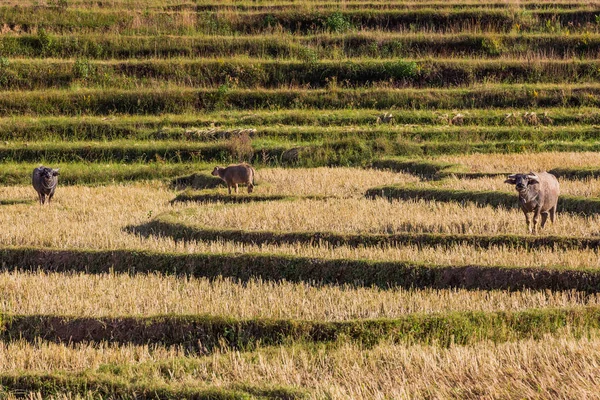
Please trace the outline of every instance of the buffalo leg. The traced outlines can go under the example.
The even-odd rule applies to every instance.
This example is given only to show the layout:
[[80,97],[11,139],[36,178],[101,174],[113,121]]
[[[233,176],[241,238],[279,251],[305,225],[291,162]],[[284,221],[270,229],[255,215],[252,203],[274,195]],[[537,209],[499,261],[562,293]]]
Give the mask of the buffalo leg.
[[248,193],[252,193],[253,191],[253,184],[249,183],[251,184],[248,184]]
[[539,219],[540,213],[540,208],[538,207],[534,210],[533,223],[533,227],[532,232],[533,234],[537,233],[537,224]]
[[553,224],[555,222],[556,214],[556,205],[550,209],[549,212],[550,219]]
[[525,214],[527,228],[529,233],[531,233],[531,223],[529,215],[527,212],[524,212],[524,216]]
[[544,212],[542,213],[541,214],[541,228],[544,228],[546,222],[548,217],[548,212]]
[[43,205],[45,200],[45,195],[40,193],[38,193],[38,194],[40,205]]
[[231,194],[231,185],[228,185],[228,193]]
[[236,182],[235,187],[235,192],[237,195],[238,191],[238,185]]

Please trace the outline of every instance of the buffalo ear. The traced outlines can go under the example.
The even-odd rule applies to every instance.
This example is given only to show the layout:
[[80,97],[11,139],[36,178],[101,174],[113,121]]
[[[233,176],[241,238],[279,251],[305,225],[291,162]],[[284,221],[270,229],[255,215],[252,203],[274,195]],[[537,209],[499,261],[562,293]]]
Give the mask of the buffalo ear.
[[52,175],[54,176],[58,176],[59,174],[59,169],[53,169],[52,171]]

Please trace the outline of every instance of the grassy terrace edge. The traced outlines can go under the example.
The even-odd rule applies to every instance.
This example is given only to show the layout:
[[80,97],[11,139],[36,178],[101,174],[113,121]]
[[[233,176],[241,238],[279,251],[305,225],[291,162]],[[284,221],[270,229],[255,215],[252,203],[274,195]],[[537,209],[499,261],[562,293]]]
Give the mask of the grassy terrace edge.
[[306,90],[302,89],[253,90],[235,89],[187,89],[101,90],[82,89],[77,91],[55,90],[22,92],[8,91],[0,92],[0,116],[33,115],[63,115],[67,116],[88,115],[186,113],[186,112],[251,109],[304,109],[308,108],[325,109],[346,109],[350,103],[356,108],[388,109],[392,108],[431,109],[479,109],[488,107],[499,108],[514,107],[518,108],[537,107],[565,107],[600,106],[600,85],[593,84],[564,85],[541,84],[531,85],[485,85],[472,88],[450,89],[327,89]]
[[203,353],[208,353],[223,346],[248,351],[264,346],[298,343],[332,342],[340,339],[356,341],[368,346],[384,341],[412,344],[419,343],[446,346],[454,344],[465,345],[485,340],[500,342],[529,338],[538,338],[567,329],[576,334],[583,334],[600,329],[600,307],[588,307],[539,309],[520,311],[483,312],[477,311],[422,314],[408,314],[400,318],[388,319],[363,319],[347,321],[321,321],[278,319],[240,319],[203,315],[164,315],[145,317],[76,317],[45,315],[1,315],[2,330],[0,337],[3,341],[20,340],[34,342],[40,339],[56,342],[103,342],[140,345],[157,344],[168,346],[176,345]]
[[600,292],[600,271],[594,269],[538,268],[469,265],[465,266],[435,265],[407,262],[375,261],[348,259],[324,259],[272,254],[225,254],[197,253],[193,254],[169,253],[129,250],[63,250],[27,247],[2,247],[0,251],[1,268],[12,270],[39,270],[65,272],[106,273],[113,271],[120,273],[157,273],[185,275],[210,278],[229,277],[243,281],[253,278],[276,281],[285,280],[293,282],[312,282],[320,284],[347,284],[363,286],[418,288],[461,288],[483,290],[520,290],[525,288],[538,290],[573,290],[591,293]]
[[[473,191],[436,188],[402,187],[398,186],[383,186],[369,189],[368,189],[365,195],[368,198],[384,197],[393,200],[420,200],[447,202],[473,202],[482,206],[503,207],[508,208],[515,207],[518,203],[518,195],[509,193],[494,191]],[[588,215],[600,213],[600,199],[596,198],[590,198],[561,195],[558,202],[558,212],[580,213]]]
[[303,86],[314,88],[326,87],[333,82],[352,82],[352,87],[360,87],[393,80],[395,87],[450,87],[471,85],[486,81],[511,84],[520,83],[560,83],[594,82],[600,79],[599,60],[540,60],[535,63],[527,63],[523,60],[475,60],[453,59],[433,60],[369,59],[325,60],[310,62],[292,60],[232,59],[201,59],[107,61],[38,59],[32,60],[10,59],[5,66],[0,66],[0,89],[5,90],[41,90],[51,88],[68,88],[74,86],[112,88],[153,86],[158,83],[194,87],[217,87],[221,85],[230,86],[233,81],[238,88],[273,88]]
[[[541,56],[566,59],[578,58],[593,59],[599,56],[600,35],[594,33],[559,35],[555,33],[533,34],[519,32],[508,34],[486,33],[466,33],[452,34],[366,32],[342,34],[320,34],[308,36],[296,36],[288,34],[268,34],[249,36],[189,36],[163,35],[154,36],[106,34],[31,35],[27,34],[0,36],[0,46],[5,57],[83,58],[96,59],[162,58],[187,57],[213,57],[218,58],[239,56],[282,59],[291,58],[311,62],[321,59],[331,59],[331,48],[337,48],[342,58],[372,57],[376,58],[457,57],[529,57],[530,48]],[[51,46],[47,41],[49,37]]]
[[249,12],[223,13],[199,12],[187,23],[181,22],[181,13],[176,11],[171,12],[149,11],[143,15],[141,24],[135,13],[127,9],[96,11],[92,9],[74,9],[55,7],[33,7],[19,8],[1,7],[0,12],[3,22],[10,26],[20,25],[25,32],[41,26],[53,33],[100,32],[108,30],[128,34],[166,33],[249,34],[272,32],[274,28],[293,33],[328,32],[345,31],[353,29],[375,29],[385,31],[396,31],[405,29],[412,25],[419,30],[435,27],[436,31],[450,32],[468,28],[476,22],[480,30],[498,32],[511,32],[518,23],[522,32],[547,30],[546,21],[551,21],[550,27],[554,27],[558,21],[558,28],[569,25],[574,30],[578,27],[594,30],[596,11],[592,9],[538,10],[533,9],[522,12],[494,9],[449,9],[438,11],[431,9],[407,10],[379,10],[375,9],[345,10],[298,11],[295,7],[287,10]]
[[218,229],[191,225],[178,222],[175,215],[165,214],[157,217],[152,221],[141,225],[127,228],[132,232],[137,234],[170,237],[176,240],[187,241],[234,241],[238,243],[253,244],[320,244],[324,243],[334,246],[348,246],[352,247],[369,246],[383,246],[410,245],[422,247],[449,247],[457,245],[468,245],[480,248],[491,248],[497,246],[501,246],[513,248],[523,248],[532,250],[542,247],[557,249],[572,249],[595,248],[600,247],[600,238],[566,237],[552,236],[490,235],[444,234],[422,233],[374,234],[343,234],[332,232],[297,232],[253,231],[230,229]]

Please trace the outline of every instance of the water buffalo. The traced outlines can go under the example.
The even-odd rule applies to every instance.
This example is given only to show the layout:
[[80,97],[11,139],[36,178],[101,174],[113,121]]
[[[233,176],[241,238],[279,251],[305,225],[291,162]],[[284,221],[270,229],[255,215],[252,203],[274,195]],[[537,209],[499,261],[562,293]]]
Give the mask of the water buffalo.
[[58,182],[59,169],[54,169],[42,166],[39,167],[34,169],[32,176],[32,183],[34,188],[37,192],[39,197],[40,205],[44,205],[45,201],[47,195],[49,204],[54,195]]
[[235,193],[238,193],[238,184],[247,184],[248,188],[248,193],[252,193],[254,184],[255,171],[253,167],[244,163],[243,164],[233,165],[223,168],[218,166],[212,171],[212,175],[220,177],[227,185],[228,187],[229,194],[231,194],[231,187],[235,186]]
[[[514,174],[509,176],[505,183],[514,184],[519,195],[519,204],[526,217],[526,222],[530,233],[536,233],[538,219],[541,213],[541,226],[543,229],[549,214],[550,220],[554,223],[556,215],[558,198],[560,193],[558,181],[555,176],[546,172],[535,173],[531,172],[528,174]],[[533,225],[530,224],[529,212],[534,212],[533,219]]]

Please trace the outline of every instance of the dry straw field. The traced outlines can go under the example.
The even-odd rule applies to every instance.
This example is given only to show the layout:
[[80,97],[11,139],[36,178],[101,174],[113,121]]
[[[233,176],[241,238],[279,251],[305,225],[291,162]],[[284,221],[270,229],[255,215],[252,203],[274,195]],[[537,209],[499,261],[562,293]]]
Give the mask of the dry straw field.
[[[0,397],[38,399],[361,399],[598,398],[600,341],[600,111],[600,3],[460,0],[194,1],[167,0],[25,0],[0,3]],[[558,177],[561,189],[557,221],[535,234],[528,233],[514,187],[503,182],[510,173],[547,170]],[[224,183],[210,174],[214,165],[251,162],[257,171],[254,192],[228,195]],[[40,206],[31,183],[31,170],[41,164],[61,169],[53,203]]]

